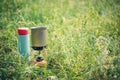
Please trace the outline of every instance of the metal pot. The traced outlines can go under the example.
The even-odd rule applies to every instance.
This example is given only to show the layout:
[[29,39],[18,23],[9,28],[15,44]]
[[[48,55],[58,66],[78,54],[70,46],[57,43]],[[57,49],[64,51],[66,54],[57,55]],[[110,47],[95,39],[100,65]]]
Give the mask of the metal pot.
[[32,44],[32,48],[35,50],[43,50],[46,46],[46,41],[47,33],[46,29],[48,28],[44,27],[33,27],[32,26],[31,31]]

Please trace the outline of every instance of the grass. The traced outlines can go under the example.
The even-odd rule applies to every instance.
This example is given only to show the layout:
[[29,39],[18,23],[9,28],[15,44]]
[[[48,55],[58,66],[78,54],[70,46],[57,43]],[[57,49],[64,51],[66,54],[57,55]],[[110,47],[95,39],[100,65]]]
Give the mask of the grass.
[[[120,44],[120,24],[119,20],[120,14],[120,5],[119,7],[120,1],[118,0],[100,0],[102,1],[94,0],[28,0],[30,1],[24,0],[12,0],[10,1],[4,0],[0,2],[0,19],[1,17],[0,24],[0,80],[17,80],[15,79],[23,80],[45,80],[49,76],[57,76],[59,80],[120,80],[120,64],[119,66],[120,58],[119,50]],[[38,69],[33,66],[35,65],[31,62],[35,60],[32,57],[30,62],[21,62],[21,58],[17,48],[18,39],[17,28],[20,27],[28,27],[29,29],[34,26],[47,26],[48,30],[48,38],[47,40],[48,46],[46,50],[42,51],[42,54],[48,63],[47,69]],[[31,49],[31,55],[37,55],[37,53]],[[44,72],[44,75],[41,73]]]

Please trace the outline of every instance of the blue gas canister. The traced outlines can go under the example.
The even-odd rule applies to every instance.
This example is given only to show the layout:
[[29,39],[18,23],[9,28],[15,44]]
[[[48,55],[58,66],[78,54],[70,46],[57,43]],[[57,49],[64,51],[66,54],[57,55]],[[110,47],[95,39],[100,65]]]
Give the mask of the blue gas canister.
[[24,57],[29,60],[30,54],[30,43],[29,30],[28,28],[18,28],[18,47],[20,54]]

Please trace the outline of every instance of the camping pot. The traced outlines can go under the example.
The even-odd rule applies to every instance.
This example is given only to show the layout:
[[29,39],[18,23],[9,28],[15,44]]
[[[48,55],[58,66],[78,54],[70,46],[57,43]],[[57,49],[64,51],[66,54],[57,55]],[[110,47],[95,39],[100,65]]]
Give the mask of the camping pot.
[[44,27],[33,27],[32,26],[31,31],[32,44],[32,48],[35,50],[43,50],[46,46],[46,39],[47,33],[46,29],[48,28]]

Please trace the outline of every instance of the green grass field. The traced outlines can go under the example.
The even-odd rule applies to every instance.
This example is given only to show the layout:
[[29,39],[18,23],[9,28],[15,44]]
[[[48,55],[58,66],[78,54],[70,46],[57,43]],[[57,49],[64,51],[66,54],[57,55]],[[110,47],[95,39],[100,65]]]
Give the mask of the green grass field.
[[[46,80],[48,76],[56,76],[60,80],[120,80],[120,23],[120,0],[1,0],[0,3],[0,80]],[[36,26],[46,26],[48,32],[47,45],[48,43],[47,49],[42,51],[42,54],[48,63],[47,68],[43,69],[35,68],[33,63],[34,59],[33,55],[38,55],[38,51],[34,51],[31,47],[31,61],[27,62],[21,62],[21,58],[18,49],[18,36],[17,29],[20,27],[27,27],[30,29]],[[41,73],[44,72],[44,74]]]

